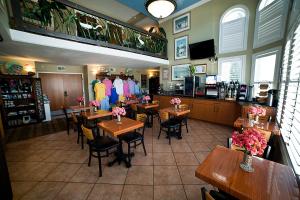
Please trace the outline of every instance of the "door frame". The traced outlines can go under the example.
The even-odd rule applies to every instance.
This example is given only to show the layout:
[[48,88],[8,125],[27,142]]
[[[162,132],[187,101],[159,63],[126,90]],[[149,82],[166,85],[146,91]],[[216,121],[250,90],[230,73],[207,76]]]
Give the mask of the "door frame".
[[41,72],[37,72],[37,78],[39,78],[39,74],[50,74],[48,73],[53,74],[65,74],[69,75],[67,74],[72,75],[81,75],[82,81],[82,89],[83,95],[85,98],[86,100],[85,86],[85,84],[84,86],[85,81],[83,73],[77,73],[61,72],[48,72],[45,71]]

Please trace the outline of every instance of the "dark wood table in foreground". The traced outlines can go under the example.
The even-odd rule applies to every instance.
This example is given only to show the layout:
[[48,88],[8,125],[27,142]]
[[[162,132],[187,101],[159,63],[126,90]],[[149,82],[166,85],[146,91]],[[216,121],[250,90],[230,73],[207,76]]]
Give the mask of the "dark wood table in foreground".
[[235,197],[241,199],[269,200],[300,199],[299,190],[294,172],[290,167],[277,163],[260,158],[254,157],[253,160],[253,166],[255,171],[252,173],[248,173],[242,170],[239,165],[243,158],[243,152],[228,149],[224,147],[217,146],[207,157],[196,170],[195,175],[204,181],[230,194]]

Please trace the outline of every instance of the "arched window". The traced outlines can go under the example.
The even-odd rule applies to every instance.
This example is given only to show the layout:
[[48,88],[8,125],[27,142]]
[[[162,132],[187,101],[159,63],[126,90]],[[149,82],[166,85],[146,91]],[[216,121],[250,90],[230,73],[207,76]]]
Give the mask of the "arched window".
[[283,38],[288,11],[289,4],[290,0],[261,0],[258,5],[256,12],[255,30],[254,35],[254,49],[277,41]]
[[248,23],[249,19],[249,13],[247,8],[243,6],[236,6],[229,9],[225,12],[221,18],[220,23],[219,46],[219,52],[222,53],[226,53],[246,50],[247,48]]

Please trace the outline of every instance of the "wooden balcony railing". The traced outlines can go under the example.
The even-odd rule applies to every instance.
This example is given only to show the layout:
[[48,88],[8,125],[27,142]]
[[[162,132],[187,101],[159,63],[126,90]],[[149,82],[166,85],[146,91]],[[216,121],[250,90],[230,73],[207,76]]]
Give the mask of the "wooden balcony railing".
[[[10,0],[13,14],[10,26],[14,29],[52,37],[74,41],[94,45],[122,50],[160,58],[167,59],[167,41],[163,35],[155,34],[150,33],[144,30],[125,23],[81,6],[66,0]],[[102,4],[100,0],[98,4]]]

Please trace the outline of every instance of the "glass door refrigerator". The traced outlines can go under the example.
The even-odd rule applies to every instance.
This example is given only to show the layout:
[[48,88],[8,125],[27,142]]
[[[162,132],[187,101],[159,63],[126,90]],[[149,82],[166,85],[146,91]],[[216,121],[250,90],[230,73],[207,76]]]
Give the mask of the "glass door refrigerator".
[[200,79],[199,76],[193,76],[189,77],[185,77],[184,84],[184,96],[196,97],[195,96],[195,92],[197,87],[198,88],[200,83]]

